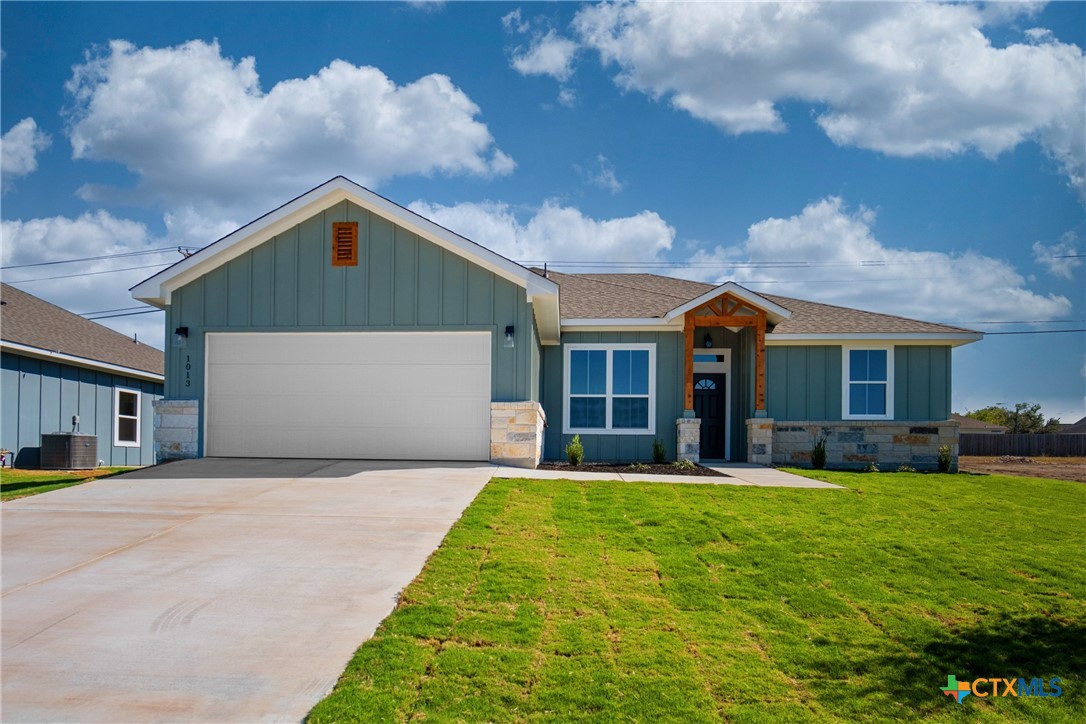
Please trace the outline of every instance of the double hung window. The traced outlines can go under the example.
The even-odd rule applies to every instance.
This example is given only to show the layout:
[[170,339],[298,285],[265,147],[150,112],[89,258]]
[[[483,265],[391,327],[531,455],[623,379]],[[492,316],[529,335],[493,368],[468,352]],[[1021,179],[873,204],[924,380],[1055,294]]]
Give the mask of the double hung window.
[[588,433],[655,434],[654,404],[655,382],[655,344],[621,344],[607,345],[585,344],[570,344],[565,346],[565,418],[564,433]]

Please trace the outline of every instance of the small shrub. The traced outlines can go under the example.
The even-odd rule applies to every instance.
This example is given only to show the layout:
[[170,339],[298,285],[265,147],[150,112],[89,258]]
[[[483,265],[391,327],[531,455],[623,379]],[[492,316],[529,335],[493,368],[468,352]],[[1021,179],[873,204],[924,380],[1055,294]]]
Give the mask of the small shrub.
[[697,465],[688,459],[681,459],[683,460],[676,461],[672,463],[672,466],[678,469],[683,470],[693,470],[697,468]]
[[875,473],[881,472],[876,462],[871,462],[864,468],[864,472]]
[[915,468],[907,464],[902,464],[897,468],[896,472],[901,473],[914,473],[919,472]]
[[584,458],[584,449],[580,439],[579,435],[575,435],[571,441],[565,447],[565,453],[571,465],[576,466],[580,465]]
[[811,461],[813,469],[822,470],[825,466],[827,457],[826,446],[828,436],[824,431],[815,443],[811,453]]
[[648,466],[643,463],[639,462],[633,462],[629,467],[636,472],[644,472],[648,470]]
[[938,449],[937,463],[939,472],[944,473],[950,472],[952,462],[951,449],[949,445],[941,445]]
[[665,464],[667,456],[663,441],[658,438],[654,440],[652,447],[652,461],[656,464]]

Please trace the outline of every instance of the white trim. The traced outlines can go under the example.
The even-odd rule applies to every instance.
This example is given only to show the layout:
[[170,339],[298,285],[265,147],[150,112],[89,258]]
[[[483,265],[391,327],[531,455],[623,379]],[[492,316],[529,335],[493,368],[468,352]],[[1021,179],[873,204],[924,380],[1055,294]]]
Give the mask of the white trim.
[[674,308],[665,315],[665,319],[672,320],[726,293],[730,293],[737,298],[767,313],[768,321],[774,324],[791,317],[791,311],[763,297],[730,281],[716,287],[689,301],[679,306]]
[[766,345],[808,345],[815,344],[835,346],[844,343],[864,341],[919,345],[943,345],[958,346],[978,341],[984,337],[983,333],[975,332],[952,332],[948,333],[858,333],[790,334],[766,333]]
[[[570,343],[563,346],[563,434],[606,435],[655,435],[656,393],[656,343]],[[614,351],[636,351],[643,350],[648,352],[648,428],[638,429],[612,428],[612,417],[611,402],[614,397],[612,390],[612,360]],[[606,399],[605,428],[570,428],[570,389],[571,353],[575,350],[587,350],[604,351],[606,355],[605,394],[601,396]],[[643,397],[643,395],[624,395],[621,397]]]
[[[732,414],[731,405],[733,381],[732,368],[732,349],[700,348],[700,354],[713,354],[723,356],[724,362],[694,362],[693,373],[714,374],[725,374],[725,461],[731,461],[731,444]],[[694,352],[695,356],[699,354],[699,348],[695,348]]]
[[99,361],[43,349],[4,340],[0,344],[0,349],[23,355],[96,370],[160,383],[164,382],[164,375]]
[[[842,420],[894,420],[894,375],[895,357],[893,344],[854,344],[850,345],[842,345]],[[859,415],[851,414],[849,409],[850,387],[850,351],[875,350],[885,351],[887,356],[887,378],[885,382],[886,392],[886,413],[882,415]]]
[[[141,444],[142,410],[142,390],[118,386],[114,388],[114,401],[112,413],[113,429],[113,444],[117,447],[139,448]],[[135,435],[135,441],[122,441],[120,437],[119,422],[122,417],[120,413],[120,397],[122,393],[136,395]],[[125,415],[124,419],[133,419],[132,416]]]

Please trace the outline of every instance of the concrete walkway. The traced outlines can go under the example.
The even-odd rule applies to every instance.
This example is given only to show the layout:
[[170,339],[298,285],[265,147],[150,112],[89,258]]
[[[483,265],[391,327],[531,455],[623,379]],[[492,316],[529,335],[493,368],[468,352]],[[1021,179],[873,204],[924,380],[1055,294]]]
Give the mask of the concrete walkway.
[[724,474],[728,477],[679,475],[660,475],[640,473],[634,471],[618,473],[600,473],[560,470],[526,470],[518,468],[500,466],[496,468],[493,477],[510,478],[589,480],[620,480],[626,482],[650,482],[772,487],[843,489],[837,485],[807,478],[765,466],[745,463],[730,463],[710,464],[705,466]]
[[484,465],[193,459],[2,504],[0,704],[4,722],[298,721],[331,689],[360,643],[369,638],[454,522],[491,477],[492,466]]

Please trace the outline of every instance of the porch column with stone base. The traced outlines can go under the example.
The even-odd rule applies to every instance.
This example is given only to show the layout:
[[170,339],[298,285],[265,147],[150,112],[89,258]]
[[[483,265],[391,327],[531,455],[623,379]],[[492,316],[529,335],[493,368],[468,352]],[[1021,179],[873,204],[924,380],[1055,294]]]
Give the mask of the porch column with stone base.
[[696,464],[700,462],[700,431],[701,419],[694,417],[684,417],[676,419],[677,435],[677,461],[688,460]]
[[154,452],[156,464],[171,460],[197,458],[199,454],[198,446],[199,414],[199,401],[192,399],[163,399],[156,400],[152,403],[154,412]]
[[774,422],[773,418],[759,417],[747,419],[747,462],[770,466],[773,461],[773,444]]
[[491,402],[490,463],[533,469],[538,467],[542,456],[544,431],[546,420],[542,406],[536,401],[521,401],[517,402]]

